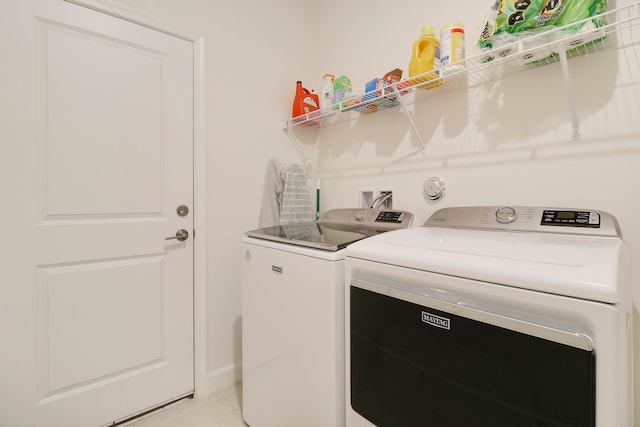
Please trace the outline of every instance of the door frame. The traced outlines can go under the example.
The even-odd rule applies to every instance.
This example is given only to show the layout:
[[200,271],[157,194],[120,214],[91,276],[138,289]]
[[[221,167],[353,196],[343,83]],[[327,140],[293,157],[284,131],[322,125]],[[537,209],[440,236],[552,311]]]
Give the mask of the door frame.
[[194,132],[193,161],[194,168],[193,175],[194,192],[193,197],[194,202],[192,208],[194,224],[194,258],[193,273],[194,281],[193,304],[194,314],[193,318],[194,330],[194,397],[206,396],[209,392],[207,378],[207,343],[206,322],[207,318],[206,241],[207,232],[206,227],[206,128],[205,77],[205,45],[204,36],[174,28],[164,23],[159,23],[135,10],[116,5],[108,0],[60,0],[84,7],[158,31],[191,42],[194,49],[194,74],[193,99],[194,105],[193,128]]

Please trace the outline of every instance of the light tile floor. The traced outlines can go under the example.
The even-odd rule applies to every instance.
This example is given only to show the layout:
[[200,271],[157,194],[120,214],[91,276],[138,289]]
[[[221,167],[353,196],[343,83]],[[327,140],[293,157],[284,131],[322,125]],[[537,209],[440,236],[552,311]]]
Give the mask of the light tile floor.
[[242,402],[242,387],[240,383],[236,385],[207,397],[184,400],[153,414],[135,421],[126,425],[126,427],[247,427],[248,425],[243,422],[241,414]]

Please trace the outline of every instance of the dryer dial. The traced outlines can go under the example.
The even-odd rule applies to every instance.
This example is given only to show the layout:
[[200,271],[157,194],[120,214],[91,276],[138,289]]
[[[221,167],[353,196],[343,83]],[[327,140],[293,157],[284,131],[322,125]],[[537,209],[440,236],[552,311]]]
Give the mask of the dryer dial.
[[503,224],[507,224],[512,223],[516,220],[518,216],[517,212],[514,208],[508,207],[502,207],[496,211],[495,216],[497,222]]

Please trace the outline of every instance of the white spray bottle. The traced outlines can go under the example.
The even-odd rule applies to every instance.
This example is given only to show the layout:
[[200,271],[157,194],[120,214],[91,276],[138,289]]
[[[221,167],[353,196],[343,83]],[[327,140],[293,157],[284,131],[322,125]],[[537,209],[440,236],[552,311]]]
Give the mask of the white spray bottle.
[[326,74],[322,77],[325,81],[320,101],[322,113],[326,113],[331,111],[334,99],[334,75],[330,74]]

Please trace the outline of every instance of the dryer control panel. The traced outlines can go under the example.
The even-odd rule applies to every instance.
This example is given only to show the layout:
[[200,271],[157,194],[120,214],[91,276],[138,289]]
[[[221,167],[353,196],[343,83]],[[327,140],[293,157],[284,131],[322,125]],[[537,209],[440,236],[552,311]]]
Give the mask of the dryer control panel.
[[549,208],[540,207],[480,206],[478,207],[458,207],[439,209],[423,225],[429,227],[441,227],[475,229],[536,232],[568,234],[580,234],[617,237],[622,237],[616,218],[605,212],[585,209]]
[[598,212],[590,211],[558,210],[544,210],[541,225],[578,227],[585,227],[600,228],[600,215]]

